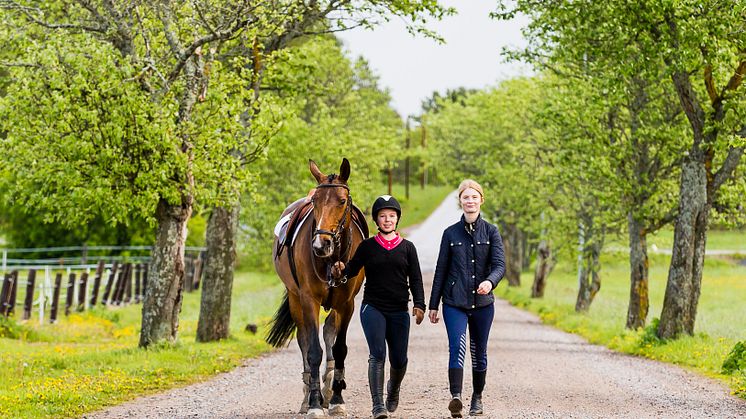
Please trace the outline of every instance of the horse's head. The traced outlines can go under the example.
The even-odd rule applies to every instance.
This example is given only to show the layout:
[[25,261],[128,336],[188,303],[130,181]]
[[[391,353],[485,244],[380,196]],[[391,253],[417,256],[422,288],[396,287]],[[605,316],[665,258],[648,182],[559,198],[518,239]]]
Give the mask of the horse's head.
[[340,167],[340,175],[332,174],[327,176],[320,171],[314,161],[309,160],[310,171],[318,182],[316,189],[313,195],[315,227],[312,244],[314,254],[319,257],[331,257],[340,246],[342,235],[349,225],[352,205],[352,198],[347,183],[350,173],[349,161],[344,158]]

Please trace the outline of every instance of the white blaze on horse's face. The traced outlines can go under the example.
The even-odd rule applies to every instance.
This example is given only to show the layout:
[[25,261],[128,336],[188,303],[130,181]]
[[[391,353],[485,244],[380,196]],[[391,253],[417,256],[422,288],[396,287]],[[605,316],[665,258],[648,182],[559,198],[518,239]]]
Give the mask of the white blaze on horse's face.
[[349,190],[346,184],[350,173],[349,161],[343,159],[339,175],[325,175],[319,170],[315,162],[309,160],[309,168],[318,184],[313,196],[315,227],[312,244],[314,254],[318,257],[331,257],[335,251],[335,245],[339,245],[339,241],[348,211]]
[[314,214],[316,221],[316,231],[312,245],[315,255],[322,258],[332,256],[339,244],[336,236],[342,233],[341,227],[344,223],[346,214],[346,208],[349,192],[345,187],[318,187],[314,195]]

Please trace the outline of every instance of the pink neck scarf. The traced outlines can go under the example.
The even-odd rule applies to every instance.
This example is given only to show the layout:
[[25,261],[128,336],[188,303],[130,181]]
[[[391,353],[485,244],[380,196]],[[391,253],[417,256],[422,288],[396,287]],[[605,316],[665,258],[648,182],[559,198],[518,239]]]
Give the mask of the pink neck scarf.
[[391,250],[397,247],[403,240],[401,236],[397,233],[396,237],[391,240],[387,240],[381,235],[380,231],[375,237],[376,242],[380,245],[387,250]]

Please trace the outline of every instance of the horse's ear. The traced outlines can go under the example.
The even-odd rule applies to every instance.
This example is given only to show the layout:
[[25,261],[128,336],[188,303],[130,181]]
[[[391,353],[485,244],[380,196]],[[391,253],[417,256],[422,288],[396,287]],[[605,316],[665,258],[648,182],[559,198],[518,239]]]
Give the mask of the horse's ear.
[[340,173],[339,177],[342,182],[346,182],[349,178],[350,172],[350,165],[349,161],[345,158],[344,157],[341,165],[340,168]]
[[324,178],[326,178],[326,175],[325,175],[320,171],[318,167],[314,161],[309,159],[309,167],[312,174],[319,184],[323,182]]

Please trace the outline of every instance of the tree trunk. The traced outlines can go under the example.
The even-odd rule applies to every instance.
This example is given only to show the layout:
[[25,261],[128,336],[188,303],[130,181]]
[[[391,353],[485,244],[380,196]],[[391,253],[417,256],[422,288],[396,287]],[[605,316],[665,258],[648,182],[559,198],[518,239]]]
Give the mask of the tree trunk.
[[240,203],[237,202],[232,208],[214,207],[207,224],[206,239],[207,252],[206,256],[201,297],[200,313],[196,340],[200,342],[207,342],[223,339],[229,337],[230,316],[233,276],[236,259],[236,240],[240,210]]
[[[599,259],[603,243],[603,235],[601,234],[594,238],[593,223],[589,219],[586,223],[587,228],[581,230],[581,237],[582,249],[581,258],[578,275],[579,287],[575,310],[577,312],[587,312],[593,300],[600,289],[601,285],[600,270],[600,263]],[[588,279],[590,276],[590,283]]]
[[523,264],[523,239],[524,235],[517,225],[503,222],[502,224],[502,235],[505,252],[506,262],[506,272],[505,277],[507,278],[509,286],[520,286],[520,276]]
[[646,246],[646,232],[640,221],[635,218],[633,210],[628,215],[628,223],[630,250],[630,297],[628,309],[626,328],[634,330],[645,326],[647,316],[649,308],[649,285],[648,274],[649,264]]
[[679,213],[675,222],[674,243],[663,307],[658,328],[658,336],[665,339],[676,338],[682,333],[693,334],[701,283],[705,249],[709,207],[707,197],[707,177],[704,165],[696,159],[690,159],[682,165],[679,206]]
[[[184,276],[184,250],[187,233],[187,222],[191,215],[192,207],[190,203],[182,205],[172,205],[161,199],[158,204],[156,215],[158,225],[149,280],[143,304],[142,315],[142,324],[139,347],[147,347],[155,343],[175,341],[178,327],[178,317],[181,307]],[[192,202],[188,198],[185,202]]]
[[544,295],[544,291],[546,284],[546,280],[553,269],[555,265],[554,261],[552,258],[551,248],[546,241],[542,240],[538,245],[537,254],[537,261],[535,271],[534,281],[532,287],[532,291],[531,298],[542,298]]

